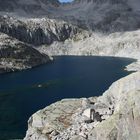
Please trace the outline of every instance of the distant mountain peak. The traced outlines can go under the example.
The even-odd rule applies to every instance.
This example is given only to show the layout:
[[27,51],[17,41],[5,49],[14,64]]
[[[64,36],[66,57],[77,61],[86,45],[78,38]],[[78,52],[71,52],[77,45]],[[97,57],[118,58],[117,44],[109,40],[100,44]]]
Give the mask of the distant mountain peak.
[[6,14],[20,18],[40,18],[44,17],[56,19],[63,20],[69,23],[77,26],[81,28],[92,30],[107,32],[122,31],[127,30],[131,30],[139,28],[140,24],[140,0],[74,0],[72,3],[62,4],[57,0],[6,0],[4,1],[0,0],[0,14]]
[[45,9],[45,6],[50,5],[54,5],[52,6],[56,7],[60,5],[60,2],[57,0],[11,0],[13,1],[9,0],[0,0],[0,11],[12,12],[17,10],[18,9],[26,11],[33,10],[42,10],[44,6]]

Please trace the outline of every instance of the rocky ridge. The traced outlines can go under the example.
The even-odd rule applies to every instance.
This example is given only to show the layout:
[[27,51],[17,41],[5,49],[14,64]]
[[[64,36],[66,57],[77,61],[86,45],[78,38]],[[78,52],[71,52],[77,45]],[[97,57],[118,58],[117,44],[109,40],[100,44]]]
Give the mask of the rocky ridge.
[[33,48],[32,46],[19,41],[16,39],[8,36],[8,35],[1,33],[0,34],[0,73],[3,73],[8,72],[21,70],[26,69],[37,66],[38,65],[46,63],[50,61],[50,59],[47,55],[43,54],[42,54]]
[[[0,31],[4,33],[8,34],[8,35],[18,39],[18,40],[37,46],[44,44],[46,44],[48,45],[54,42],[55,41],[64,41],[69,38],[71,38],[77,34],[80,33],[82,33],[84,37],[84,30],[81,29],[74,26],[63,21],[59,21],[54,19],[42,18],[43,19],[36,18],[32,18],[24,20],[25,19],[19,20],[17,18],[13,18],[5,15],[6,16],[0,16]],[[88,31],[87,34],[88,36]]]
[[31,14],[37,15],[43,14],[48,11],[45,10],[48,8],[58,7],[60,3],[59,2],[58,0],[23,0],[25,1],[21,0],[16,0],[10,1],[12,0],[6,0],[4,1],[0,0],[1,5],[0,6],[0,11],[2,12],[6,12],[23,14],[24,16],[26,15],[27,17],[27,13],[31,15],[33,15]]
[[2,14],[8,14],[8,15],[17,17],[20,19],[21,17],[28,18],[40,18],[45,17],[67,21],[70,24],[72,24],[85,29],[96,31],[106,32],[127,31],[135,30],[139,28],[140,26],[140,15],[139,11],[140,9],[138,5],[140,4],[139,0],[105,0],[75,0],[71,3],[67,4],[62,4],[57,0],[30,0],[26,1],[20,0],[15,0],[11,2],[10,0],[7,0],[3,2],[0,1],[1,5],[0,9]]
[[135,30],[137,31],[122,32],[118,32],[107,35],[104,35],[100,33],[92,33],[92,35],[90,37],[81,39],[74,39],[76,38],[66,40],[65,42],[55,42],[49,46],[45,47],[47,46],[44,45],[38,48],[40,51],[50,55],[91,55],[110,56],[129,57],[133,58],[140,59],[140,51],[139,53],[140,47],[140,39],[139,41],[140,35],[140,30]]

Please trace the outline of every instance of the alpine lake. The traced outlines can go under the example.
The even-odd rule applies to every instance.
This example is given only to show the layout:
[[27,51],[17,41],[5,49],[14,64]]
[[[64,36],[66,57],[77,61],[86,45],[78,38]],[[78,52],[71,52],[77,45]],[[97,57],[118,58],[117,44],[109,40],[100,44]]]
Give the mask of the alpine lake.
[[29,70],[25,70],[20,72],[8,73],[0,75],[0,140],[19,139],[23,139],[26,133],[27,127],[27,122],[30,116],[37,111],[55,102],[65,98],[77,98],[98,96],[102,95],[103,92],[108,89],[111,84],[115,81],[119,79],[132,73],[124,70],[127,65],[135,61],[134,59],[123,58],[111,57],[84,56],[56,56],[53,61],[49,63]]

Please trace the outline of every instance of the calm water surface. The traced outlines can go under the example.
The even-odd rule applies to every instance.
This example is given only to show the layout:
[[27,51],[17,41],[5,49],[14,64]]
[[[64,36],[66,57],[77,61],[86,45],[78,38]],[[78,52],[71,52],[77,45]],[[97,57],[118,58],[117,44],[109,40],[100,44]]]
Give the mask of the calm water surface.
[[[116,81],[116,80],[129,74],[131,72],[123,71],[124,67],[135,60],[123,58],[103,57],[86,57],[64,56],[60,57],[55,57],[55,61],[51,63],[29,70],[19,72],[0,75],[0,140],[5,140],[17,138],[24,138],[27,127],[27,121],[30,116],[35,112],[43,108],[52,103],[64,98],[73,98],[86,97],[97,96],[101,95],[104,91],[108,89],[112,82]],[[40,84],[43,87],[39,87]]]

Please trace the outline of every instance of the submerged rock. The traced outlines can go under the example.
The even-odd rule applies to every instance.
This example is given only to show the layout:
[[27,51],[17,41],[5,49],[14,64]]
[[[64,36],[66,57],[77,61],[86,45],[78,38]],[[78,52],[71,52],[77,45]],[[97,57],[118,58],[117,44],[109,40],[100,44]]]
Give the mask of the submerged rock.
[[121,140],[140,140],[140,102],[139,104],[140,96],[140,71],[132,74],[113,83],[109,89],[101,96],[96,98],[92,98],[86,99],[87,98],[75,99],[63,100],[55,103],[36,113],[29,119],[28,126],[28,130],[26,136],[23,140],[34,140],[35,135],[37,140],[44,140],[44,137],[46,137],[45,140],[77,140],[112,140],[116,139]]

